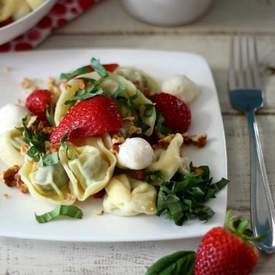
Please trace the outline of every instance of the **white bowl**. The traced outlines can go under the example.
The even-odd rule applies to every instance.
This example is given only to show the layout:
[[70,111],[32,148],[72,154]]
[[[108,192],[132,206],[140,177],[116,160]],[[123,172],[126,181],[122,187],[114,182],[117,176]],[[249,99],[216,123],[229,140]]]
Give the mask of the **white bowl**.
[[189,23],[194,21],[205,14],[209,10],[214,0],[121,0],[121,2],[125,8],[130,14],[139,19],[148,23],[156,25],[166,26],[181,25]]
[[30,29],[38,23],[50,10],[57,0],[46,0],[42,5],[35,10],[25,16],[6,26],[0,28],[0,45],[1,45],[12,40],[18,36],[24,33]]

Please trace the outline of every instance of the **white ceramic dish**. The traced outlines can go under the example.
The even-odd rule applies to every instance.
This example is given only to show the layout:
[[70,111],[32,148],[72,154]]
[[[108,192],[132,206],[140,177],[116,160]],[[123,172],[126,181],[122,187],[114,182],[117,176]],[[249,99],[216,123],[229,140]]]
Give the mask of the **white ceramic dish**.
[[[187,153],[195,164],[206,164],[210,166],[215,178],[227,177],[227,159],[223,124],[216,89],[210,69],[205,59],[200,56],[190,53],[137,50],[111,49],[107,50],[101,49],[67,50],[39,51],[24,53],[2,54],[0,61],[0,86],[2,95],[0,99],[0,105],[10,102],[14,102],[17,98],[25,95],[20,88],[20,81],[25,77],[40,79],[45,79],[49,76],[58,76],[60,72],[66,72],[87,63],[92,56],[100,58],[101,63],[116,62],[122,65],[133,65],[143,69],[159,80],[174,74],[186,74],[198,84],[202,91],[201,95],[192,106],[193,120],[190,132],[197,133],[207,132],[209,139],[209,143],[204,149],[188,148]],[[217,214],[207,223],[196,221],[190,222],[180,227],[175,225],[170,221],[154,216],[118,217],[105,214],[101,216],[96,215],[99,206],[93,206],[91,199],[80,206],[84,211],[84,218],[80,220],[60,220],[45,224],[38,224],[34,218],[34,212],[41,213],[52,209],[52,206],[0,184],[0,236],[33,239],[68,241],[100,242],[105,241],[136,241],[178,239],[201,236],[212,227],[223,224],[225,215],[227,200],[227,192],[225,188],[209,204]],[[12,68],[10,72],[4,72],[6,66]],[[8,194],[10,198],[5,198],[3,194]]]
[[0,28],[0,45],[10,41],[20,35],[24,33],[30,29],[34,26],[48,13],[57,0],[46,0],[40,7],[25,16],[14,22],[5,26]]
[[165,26],[182,25],[190,23],[194,21],[205,14],[210,8],[214,0],[121,0],[121,3],[130,14],[139,19],[148,23],[155,25]]

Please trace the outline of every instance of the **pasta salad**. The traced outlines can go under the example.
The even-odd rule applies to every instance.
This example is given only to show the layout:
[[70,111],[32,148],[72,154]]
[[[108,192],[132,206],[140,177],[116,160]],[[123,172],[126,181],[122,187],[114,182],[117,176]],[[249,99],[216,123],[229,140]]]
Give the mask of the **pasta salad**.
[[190,107],[200,94],[200,90],[192,80],[181,74],[165,80],[161,85],[148,74],[138,68],[121,66],[115,63],[102,65],[96,58],[92,58],[89,65],[78,68],[71,72],[61,74],[58,81],[51,79],[48,89],[33,87],[30,80],[24,82],[24,86],[32,89],[22,105],[8,104],[0,109],[0,113],[6,117],[0,132],[0,158],[9,168],[3,173],[4,183],[11,187],[17,187],[24,193],[28,193],[35,198],[46,201],[57,206],[53,211],[34,216],[39,223],[48,222],[60,216],[65,216],[82,219],[81,202],[88,200],[92,206],[94,199],[101,199],[104,213],[122,216],[147,215],[158,215],[174,221],[176,225],[181,225],[188,220],[197,218],[205,222],[215,214],[206,203],[229,182],[225,178],[214,183],[208,166],[196,166],[190,162],[184,150],[185,146],[194,146],[201,150],[207,144],[207,134],[190,135],[188,130],[192,122],[192,115]]

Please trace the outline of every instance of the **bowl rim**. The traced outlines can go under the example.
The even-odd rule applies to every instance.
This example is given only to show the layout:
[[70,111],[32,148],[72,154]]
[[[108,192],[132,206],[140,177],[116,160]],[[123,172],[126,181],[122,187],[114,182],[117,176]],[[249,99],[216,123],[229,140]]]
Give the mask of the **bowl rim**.
[[15,21],[5,26],[1,27],[0,28],[0,32],[4,30],[8,30],[6,29],[11,28],[17,24],[25,20],[29,17],[30,17],[37,12],[42,9],[48,4],[51,2],[57,1],[55,0],[45,0],[39,7],[34,10],[33,10],[29,13]]

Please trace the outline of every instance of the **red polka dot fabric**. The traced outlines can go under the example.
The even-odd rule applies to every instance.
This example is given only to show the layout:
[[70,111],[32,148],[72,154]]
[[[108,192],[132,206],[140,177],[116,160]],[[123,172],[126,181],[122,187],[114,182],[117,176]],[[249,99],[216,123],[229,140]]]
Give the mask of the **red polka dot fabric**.
[[23,51],[32,49],[36,47],[43,41],[56,29],[64,25],[68,22],[72,20],[80,15],[100,0],[59,0],[52,9],[47,16],[46,16],[34,27],[25,34],[18,37],[12,41],[4,44],[0,45],[0,52]]

